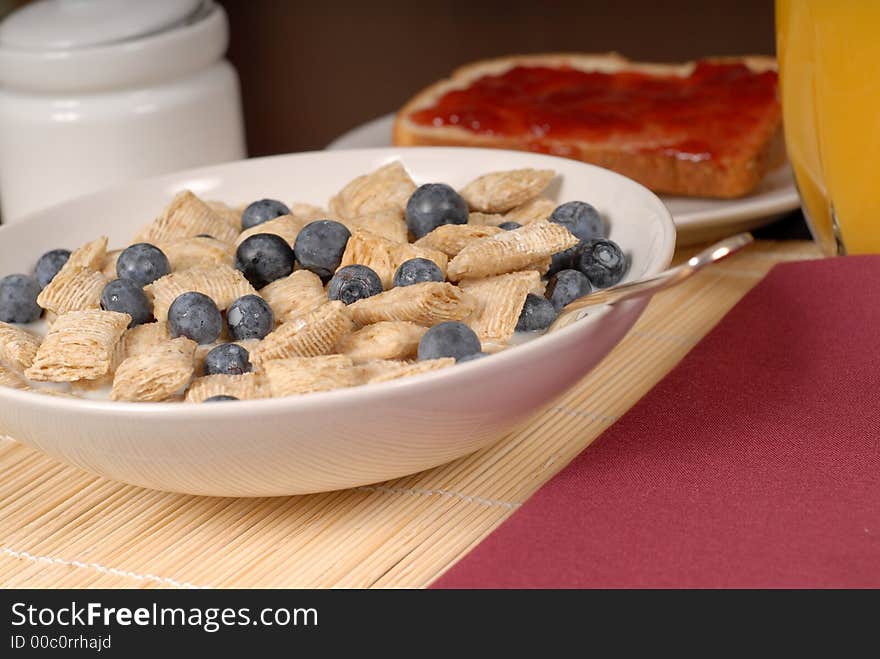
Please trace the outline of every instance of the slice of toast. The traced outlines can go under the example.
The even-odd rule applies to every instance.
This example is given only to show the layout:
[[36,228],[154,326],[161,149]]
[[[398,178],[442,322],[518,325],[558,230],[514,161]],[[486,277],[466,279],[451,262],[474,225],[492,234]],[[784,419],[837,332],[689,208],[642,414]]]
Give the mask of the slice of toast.
[[443,145],[488,147],[535,151],[577,159],[615,170],[658,192],[677,195],[732,198],[753,192],[766,173],[785,162],[781,115],[776,88],[776,63],[773,58],[760,56],[709,59],[681,64],[634,63],[616,54],[554,54],[511,56],[472,63],[418,93],[398,112],[392,136],[396,145]]

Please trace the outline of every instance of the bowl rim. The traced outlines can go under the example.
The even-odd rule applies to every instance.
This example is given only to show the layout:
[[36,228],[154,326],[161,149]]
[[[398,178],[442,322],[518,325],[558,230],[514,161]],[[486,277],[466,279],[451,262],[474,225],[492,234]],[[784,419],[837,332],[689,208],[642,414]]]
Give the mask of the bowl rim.
[[[557,331],[536,337],[516,346],[494,353],[491,360],[476,360],[399,379],[301,395],[236,401],[226,405],[208,405],[176,402],[129,402],[70,397],[0,386],[0,400],[46,409],[55,409],[104,415],[126,415],[148,419],[185,417],[193,414],[219,417],[257,412],[266,413],[299,412],[328,405],[345,404],[346,400],[355,397],[367,402],[373,398],[391,395],[403,388],[424,388],[448,380],[472,376],[482,368],[494,367],[514,361],[527,360],[532,353],[547,349],[564,338],[585,330],[588,324],[581,319]],[[159,185],[172,183],[183,177],[207,176],[217,169],[245,163],[270,161],[295,157],[324,156],[358,153],[393,156],[397,153],[410,151],[490,153],[494,156],[506,152],[522,157],[525,153],[518,151],[470,147],[380,147],[330,151],[320,150],[273,155],[226,162],[133,180],[52,205],[24,216],[11,225],[0,226],[0,238],[10,227],[25,224],[35,217],[62,212],[70,204],[108,195],[114,196],[132,185],[151,183]],[[547,161],[548,167],[554,162],[560,162],[601,172],[619,180],[651,201],[658,212],[662,240],[655,257],[645,272],[645,276],[657,274],[671,264],[676,242],[676,228],[671,214],[659,197],[643,185],[617,172],[591,164],[551,155],[528,153],[530,157]],[[590,314],[592,322],[605,316],[612,308],[605,306]],[[638,299],[620,305],[639,304]]]

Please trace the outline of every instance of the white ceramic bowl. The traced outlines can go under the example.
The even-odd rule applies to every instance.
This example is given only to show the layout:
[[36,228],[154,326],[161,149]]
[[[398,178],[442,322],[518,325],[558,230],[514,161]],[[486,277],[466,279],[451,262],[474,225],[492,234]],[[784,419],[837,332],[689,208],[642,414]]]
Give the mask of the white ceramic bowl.
[[[213,405],[120,403],[54,397],[0,387],[0,431],[83,469],[125,482],[156,489],[205,495],[242,496],[292,495],[356,486],[394,478],[445,463],[496,441],[576,383],[625,335],[647,303],[638,299],[602,310],[564,329],[485,359],[402,380],[304,396]],[[0,274],[31,271],[36,258],[49,248],[77,246],[101,234],[109,235],[112,246],[123,245],[181,189],[189,188],[203,197],[237,203],[268,197],[322,204],[347,181],[394,159],[401,159],[417,182],[444,181],[457,187],[486,172],[524,167],[553,168],[560,174],[549,192],[558,201],[587,200],[610,220],[612,237],[632,256],[628,280],[656,273],[669,266],[675,244],[675,228],[667,209],[653,193],[619,174],[571,160],[513,151],[453,148],[387,148],[367,150],[307,153],[241,161],[145,180],[70,201],[40,212],[19,223],[0,228]]]

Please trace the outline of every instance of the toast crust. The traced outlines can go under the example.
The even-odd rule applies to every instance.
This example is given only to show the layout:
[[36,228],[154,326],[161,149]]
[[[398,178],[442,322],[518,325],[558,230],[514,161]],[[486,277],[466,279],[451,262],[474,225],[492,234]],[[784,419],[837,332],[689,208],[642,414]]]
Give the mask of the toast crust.
[[[743,141],[737,157],[703,160],[671,157],[661,151],[626,149],[625,145],[574,140],[546,140],[538,147],[524,139],[514,136],[481,135],[455,126],[432,127],[417,124],[407,118],[414,112],[430,106],[450,90],[466,88],[474,81],[486,75],[498,75],[516,66],[566,66],[583,70],[613,73],[626,71],[657,75],[689,76],[697,62],[674,64],[632,62],[616,53],[594,54],[553,53],[536,55],[518,55],[478,61],[456,69],[449,78],[434,83],[417,94],[400,109],[393,126],[393,143],[402,146],[468,146],[522,150],[534,150],[579,160],[611,169],[632,178],[655,191],[675,195],[732,198],[742,196],[754,190],[768,172],[784,163],[785,153],[779,109]],[[741,62],[757,73],[776,69],[775,59],[764,56],[706,58],[705,62]]]

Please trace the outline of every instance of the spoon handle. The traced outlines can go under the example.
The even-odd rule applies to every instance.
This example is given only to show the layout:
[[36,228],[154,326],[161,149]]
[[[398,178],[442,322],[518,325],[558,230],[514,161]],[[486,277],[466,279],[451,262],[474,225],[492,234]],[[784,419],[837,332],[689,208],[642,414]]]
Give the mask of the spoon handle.
[[614,304],[623,301],[653,294],[668,287],[678,284],[709,264],[720,261],[754,242],[753,236],[747,232],[734,235],[710,246],[679,266],[664,271],[653,276],[603,289],[593,292],[586,296],[573,301],[562,309],[559,316],[548,330],[553,331],[570,324],[579,317],[575,312],[598,306]]

